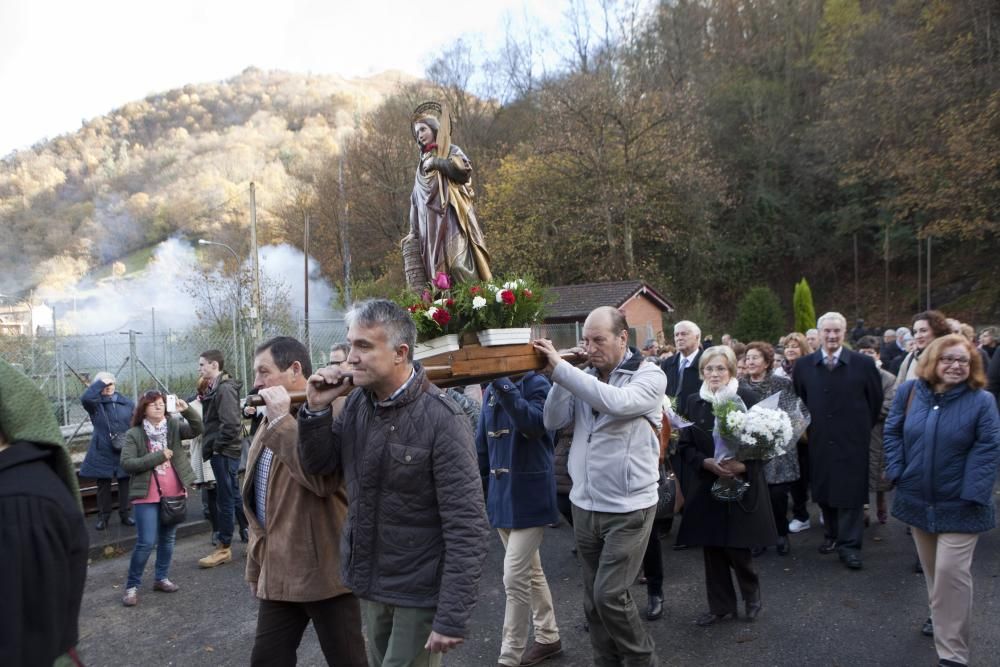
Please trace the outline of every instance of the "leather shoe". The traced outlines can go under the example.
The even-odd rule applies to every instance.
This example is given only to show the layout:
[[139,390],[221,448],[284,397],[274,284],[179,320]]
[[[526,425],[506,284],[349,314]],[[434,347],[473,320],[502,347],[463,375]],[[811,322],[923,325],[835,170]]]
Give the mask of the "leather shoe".
[[745,601],[745,608],[746,620],[749,622],[754,622],[762,610],[762,603],[759,599],[755,601]]
[[836,541],[831,539],[825,539],[823,543],[818,547],[818,552],[824,555],[834,553],[836,550]]
[[533,640],[531,644],[522,655],[520,666],[527,667],[538,664],[547,659],[556,656],[562,652],[561,640],[556,640],[554,643],[544,644]]
[[707,627],[712,625],[719,621],[729,618],[735,619],[737,615],[736,612],[732,612],[724,614],[718,615],[712,612],[707,612],[696,618],[695,624],[701,627]]
[[135,520],[130,515],[126,514],[124,515],[120,515],[120,519],[122,524],[128,526],[135,526]]
[[924,623],[921,629],[921,634],[928,637],[933,637],[934,635],[933,623],[931,618],[929,617]]
[[787,556],[790,552],[790,543],[787,537],[783,537],[779,536],[776,548],[777,553],[782,556]]
[[663,616],[663,599],[662,595],[649,595],[646,613],[647,620],[657,620]]
[[854,552],[848,552],[841,554],[840,559],[848,569],[859,570],[863,568],[861,556]]

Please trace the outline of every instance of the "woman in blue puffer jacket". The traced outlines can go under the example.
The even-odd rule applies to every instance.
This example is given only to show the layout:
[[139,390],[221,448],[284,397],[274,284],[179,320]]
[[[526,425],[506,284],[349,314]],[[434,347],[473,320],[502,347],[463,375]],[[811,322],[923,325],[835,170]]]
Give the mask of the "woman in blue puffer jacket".
[[118,393],[114,376],[108,372],[100,372],[81,396],[81,403],[88,413],[93,426],[91,441],[79,471],[80,478],[96,480],[97,487],[98,519],[95,530],[105,530],[112,511],[112,480],[117,479],[118,486],[119,516],[122,524],[133,527],[136,523],[130,515],[129,486],[129,476],[120,465],[120,449],[116,450],[113,445],[114,435],[124,435],[129,429],[135,406],[132,400]]
[[983,390],[985,379],[981,355],[962,335],[949,335],[937,339],[926,349],[917,371],[918,378],[900,385],[885,425],[884,436],[886,479],[897,486],[891,514],[910,525],[927,584],[931,616],[925,624],[925,632],[934,635],[940,666],[968,665],[972,593],[971,562],[979,534],[993,528],[996,522],[992,496],[1000,459],[1000,421],[994,396]]

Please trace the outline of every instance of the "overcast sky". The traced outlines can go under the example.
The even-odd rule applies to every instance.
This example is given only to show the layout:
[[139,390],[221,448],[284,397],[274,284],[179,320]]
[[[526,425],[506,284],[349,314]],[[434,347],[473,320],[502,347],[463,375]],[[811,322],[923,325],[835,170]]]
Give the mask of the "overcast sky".
[[[547,30],[555,50],[565,28],[568,0],[485,0],[421,3],[410,0],[170,0],[0,0],[0,89],[4,105],[0,127],[0,155],[79,128],[82,121],[106,113],[130,101],[187,84],[227,79],[249,66],[317,74],[339,74],[353,78],[395,68],[420,76],[432,56],[460,35],[469,35],[490,49],[502,39],[505,16],[520,24],[527,18],[535,30]],[[449,8],[448,17],[434,16],[436,8]]]

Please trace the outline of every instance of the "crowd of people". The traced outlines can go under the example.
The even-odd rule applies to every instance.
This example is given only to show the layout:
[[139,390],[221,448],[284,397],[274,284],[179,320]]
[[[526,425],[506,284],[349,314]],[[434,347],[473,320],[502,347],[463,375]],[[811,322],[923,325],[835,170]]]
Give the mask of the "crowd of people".
[[[290,336],[271,339],[255,349],[253,389],[264,407],[241,405],[241,385],[226,373],[222,352],[207,349],[198,359],[199,387],[189,401],[150,389],[135,404],[117,392],[113,375],[100,372],[82,397],[95,429],[81,472],[99,483],[97,530],[106,529],[113,510],[111,483],[118,481],[120,521],[137,529],[121,603],[136,607],[147,561],[156,552],[152,590],[172,594],[181,588],[168,577],[178,521],[169,507],[199,488],[215,549],[198,563],[208,569],[232,562],[234,536],[246,541],[246,581],[259,602],[252,665],[294,664],[304,631],[311,621],[330,665],[436,665],[465,639],[483,573],[484,543],[494,529],[505,554],[500,578],[507,598],[497,665],[535,665],[562,653],[557,602],[549,589],[539,551],[546,528],[565,518],[572,526],[583,585],[583,608],[596,665],[657,665],[656,648],[644,622],[663,616],[663,559],[656,511],[667,457],[684,500],[674,549],[702,548],[707,607],[693,622],[705,627],[740,617],[752,622],[764,611],[763,583],[753,562],[772,547],[782,557],[793,549],[788,535],[823,524],[822,554],[836,554],[849,571],[863,568],[864,526],[892,515],[909,526],[927,586],[930,615],[918,629],[934,638],[940,665],[966,665],[970,660],[971,564],[978,535],[995,527],[993,491],[1000,459],[1000,427],[994,378],[1000,369],[993,331],[983,330],[976,345],[966,327],[933,310],[917,314],[910,327],[885,331],[881,341],[833,312],[820,316],[815,329],[769,341],[707,343],[695,322],[676,323],[671,348],[629,346],[629,326],[620,310],[599,307],[586,318],[577,350],[587,362],[575,367],[547,340],[533,341],[545,368],[458,391],[437,389],[411,355],[417,333],[408,312],[388,300],[358,303],[348,314],[348,341],[332,348],[328,364],[314,369],[307,347]],[[4,542],[8,563],[48,554],[45,566],[71,572],[52,592],[80,607],[87,537],[56,423],[27,426],[21,413],[45,398],[6,363],[0,369],[0,509],[4,531],[17,530],[15,495],[36,495],[60,530],[23,532]],[[808,430],[782,454],[767,461],[719,458],[717,405],[737,398],[746,408],[774,395],[809,417]],[[50,664],[58,657],[75,661],[76,618],[60,612],[45,628],[19,628],[23,638],[45,633],[46,641],[3,643],[2,664]],[[747,494],[731,500],[713,492],[718,480],[749,481]],[[642,612],[629,587],[644,576],[648,602]],[[671,418],[684,417],[678,436],[665,446]],[[809,514],[809,499],[821,509],[817,518]]]

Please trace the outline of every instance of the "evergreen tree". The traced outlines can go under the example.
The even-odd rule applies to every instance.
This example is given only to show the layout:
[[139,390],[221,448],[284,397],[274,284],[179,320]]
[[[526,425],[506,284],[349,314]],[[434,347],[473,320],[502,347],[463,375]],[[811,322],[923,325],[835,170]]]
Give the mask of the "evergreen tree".
[[746,342],[757,340],[774,343],[784,334],[785,319],[778,296],[768,287],[754,287],[749,290],[739,304],[734,329],[736,337],[740,340]]
[[794,326],[794,330],[804,334],[807,330],[816,326],[816,315],[810,286],[804,277],[795,285],[793,297]]

